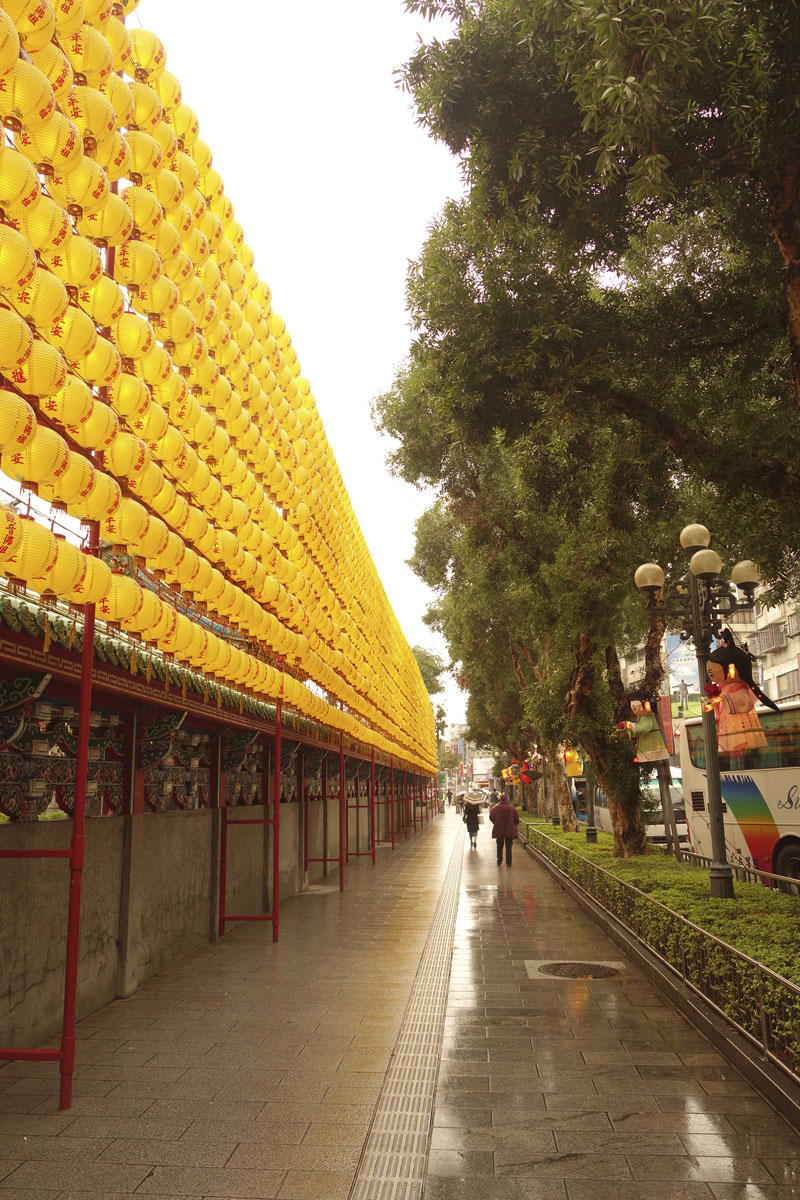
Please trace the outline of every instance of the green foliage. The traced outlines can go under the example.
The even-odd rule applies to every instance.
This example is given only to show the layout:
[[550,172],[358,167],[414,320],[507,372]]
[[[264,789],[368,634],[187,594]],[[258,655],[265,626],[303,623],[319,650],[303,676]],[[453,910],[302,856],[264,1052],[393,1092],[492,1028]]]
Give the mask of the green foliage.
[[411,648],[421,674],[426,689],[431,696],[442,692],[443,688],[441,677],[446,668],[445,662],[435,652],[420,646]]

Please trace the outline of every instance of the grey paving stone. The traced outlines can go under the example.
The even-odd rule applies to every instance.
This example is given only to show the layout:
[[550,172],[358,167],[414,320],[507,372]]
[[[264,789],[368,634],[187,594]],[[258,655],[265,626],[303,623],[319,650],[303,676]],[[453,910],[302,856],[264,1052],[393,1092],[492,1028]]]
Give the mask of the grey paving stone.
[[666,1182],[652,1182],[616,1180],[612,1181],[598,1180],[568,1180],[566,1186],[568,1200],[711,1200],[712,1192],[706,1183]]
[[352,1183],[353,1173],[317,1172],[290,1171],[278,1192],[279,1200],[346,1200]]
[[756,1158],[713,1156],[698,1157],[694,1156],[652,1155],[645,1157],[627,1155],[634,1178],[642,1180],[724,1182],[769,1183],[778,1182],[762,1163]]
[[284,1173],[279,1171],[241,1170],[204,1168],[162,1167],[156,1165],[139,1186],[136,1194],[151,1196],[212,1197],[228,1198],[233,1197],[243,1200],[273,1200],[284,1178]]

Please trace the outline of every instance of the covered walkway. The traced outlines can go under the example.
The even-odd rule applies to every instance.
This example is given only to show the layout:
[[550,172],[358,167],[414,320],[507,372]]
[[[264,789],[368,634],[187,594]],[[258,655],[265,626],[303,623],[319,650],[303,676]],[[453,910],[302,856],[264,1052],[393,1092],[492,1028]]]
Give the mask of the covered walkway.
[[[280,942],[261,924],[236,925],[219,942],[199,950],[80,1024],[72,1109],[60,1113],[56,1065],[12,1061],[0,1066],[0,1198],[4,1200],[78,1200],[82,1197],[272,1198],[295,1200],[395,1199],[469,1200],[785,1200],[800,1193],[800,1140],[680,1016],[667,1007],[637,971],[519,847],[511,868],[498,868],[486,826],[471,852],[460,820],[451,809],[411,841],[349,865],[345,893],[330,878],[284,904]],[[585,959],[617,968],[608,979],[561,979],[539,973],[542,963]]]

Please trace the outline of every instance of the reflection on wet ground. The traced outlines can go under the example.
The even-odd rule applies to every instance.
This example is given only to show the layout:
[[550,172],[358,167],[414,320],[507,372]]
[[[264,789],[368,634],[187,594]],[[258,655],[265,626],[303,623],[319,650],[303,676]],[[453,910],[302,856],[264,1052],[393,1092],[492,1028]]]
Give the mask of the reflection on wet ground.
[[[130,999],[113,1003],[80,1023],[74,1108],[59,1114],[53,1064],[12,1063],[0,1068],[0,1200],[116,1200],[129,1196],[267,1200],[344,1200],[364,1182],[357,1171],[367,1139],[393,1127],[390,1080],[412,1072],[423,1055],[407,1046],[408,1013],[419,1009],[424,964],[433,941],[453,943],[449,993],[439,1006],[443,1024],[435,1099],[432,1082],[419,1128],[433,1130],[424,1183],[424,1200],[787,1200],[800,1197],[800,1139],[660,996],[518,846],[512,866],[499,868],[486,826],[472,851],[459,817],[452,810],[392,852],[382,846],[375,869],[363,858],[348,866],[346,892],[321,887],[284,904],[280,943],[272,945],[270,931],[248,923],[154,977]],[[603,980],[542,977],[536,967],[555,961],[622,964],[619,974]],[[450,859],[455,844],[462,846],[460,887]],[[445,911],[440,901],[450,887],[454,903]],[[437,969],[447,978],[447,955]]]
[[[605,1200],[709,1200],[782,1200],[800,1196],[800,1138],[651,986],[645,978],[529,857],[517,849],[512,868],[498,867],[489,838],[480,837],[477,852],[465,848],[449,997],[426,1191],[427,1200]],[[547,978],[537,968],[554,960],[623,966],[617,975],[603,979]]]

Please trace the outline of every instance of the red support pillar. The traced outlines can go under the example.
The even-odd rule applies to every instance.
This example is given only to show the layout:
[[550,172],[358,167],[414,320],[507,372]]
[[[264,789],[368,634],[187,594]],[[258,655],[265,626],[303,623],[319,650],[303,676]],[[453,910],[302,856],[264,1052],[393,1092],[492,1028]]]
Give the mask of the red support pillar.
[[411,797],[413,817],[413,827],[415,834],[417,830],[417,788],[416,777],[412,772],[411,791]]
[[345,791],[344,766],[343,732],[340,732],[339,757],[339,862],[340,892],[344,891],[344,883],[345,825]]
[[371,750],[370,796],[370,827],[372,858],[373,865],[375,865],[376,859],[376,818],[375,775],[375,753],[374,746]]
[[281,731],[282,703],[279,699],[276,704],[275,733],[274,794],[273,833],[273,883],[272,916],[273,942],[277,942],[279,934],[279,892],[280,876],[279,872],[280,822],[281,762]]
[[[67,942],[64,993],[63,1024],[60,1051],[60,1110],[69,1109],[71,1105],[75,1054],[75,1030],[82,874],[85,851],[85,813],[91,707],[95,617],[95,604],[86,604],[84,608],[84,619],[81,664],[79,714],[76,757],[75,793],[70,854],[70,878],[67,925]],[[89,524],[88,554],[97,556],[99,528],[97,521]]]
[[393,756],[390,756],[390,833],[392,849],[395,850],[395,798],[394,775],[394,761]]
[[299,747],[297,758],[297,777],[298,799],[303,805],[303,840],[304,862],[304,874],[307,873],[309,856],[309,837],[308,833],[309,815],[309,802],[307,793],[305,788],[303,750]]

